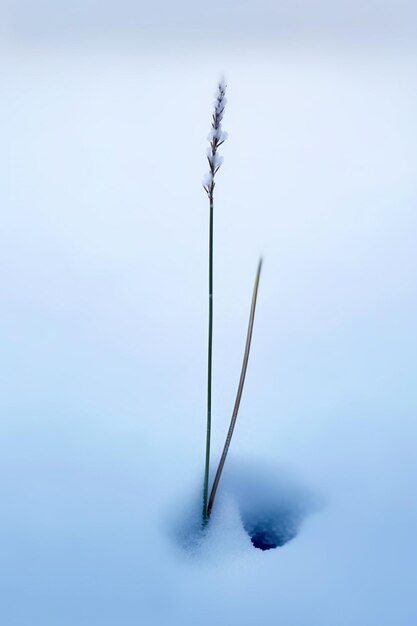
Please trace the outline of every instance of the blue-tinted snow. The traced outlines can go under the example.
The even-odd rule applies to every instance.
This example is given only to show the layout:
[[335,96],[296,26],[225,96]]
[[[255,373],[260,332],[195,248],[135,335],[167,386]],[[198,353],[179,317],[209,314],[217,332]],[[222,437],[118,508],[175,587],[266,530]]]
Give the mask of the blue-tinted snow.
[[[299,626],[411,626],[415,625],[416,529],[416,237],[417,95],[414,53],[391,49],[226,51],[214,59],[202,54],[153,57],[105,51],[19,49],[3,54],[2,138],[0,203],[2,207],[1,258],[0,616],[6,626],[168,626],[218,623]],[[215,344],[213,464],[220,454],[237,385],[254,271],[259,253],[265,256],[251,359],[231,453],[208,535],[197,549],[184,550],[177,533],[179,519],[193,524],[202,476],[205,422],[207,199],[201,186],[212,93],[221,70],[228,76],[228,95],[226,159],[216,191]],[[255,550],[245,530],[238,491],[231,487],[233,467],[269,467],[301,489],[317,495],[323,506],[305,518],[296,537],[278,550]]]

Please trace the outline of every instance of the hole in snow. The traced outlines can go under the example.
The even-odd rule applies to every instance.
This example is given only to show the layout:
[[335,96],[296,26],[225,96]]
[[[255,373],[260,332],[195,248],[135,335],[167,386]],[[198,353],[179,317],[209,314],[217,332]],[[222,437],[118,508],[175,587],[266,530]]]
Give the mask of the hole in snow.
[[251,545],[246,538],[249,537],[253,547],[264,551],[281,547],[296,537],[306,517],[322,507],[318,499],[310,490],[294,479],[282,468],[270,467],[256,463],[229,461],[221,481],[210,521],[207,527],[203,529],[201,523],[201,493],[182,509],[180,523],[175,527],[176,542],[190,554],[215,553],[224,555],[245,550]]
[[311,491],[303,487],[282,470],[263,467],[257,464],[244,464],[240,463],[232,465],[228,478],[229,488],[237,500],[243,526],[254,547],[265,551],[283,546],[288,542],[296,537],[305,518],[320,507],[318,500]]
[[301,523],[304,518],[304,514],[297,506],[286,503],[258,511],[254,510],[250,511],[241,511],[242,520],[244,528],[249,536],[254,547],[263,550],[267,550],[283,546],[297,535]]

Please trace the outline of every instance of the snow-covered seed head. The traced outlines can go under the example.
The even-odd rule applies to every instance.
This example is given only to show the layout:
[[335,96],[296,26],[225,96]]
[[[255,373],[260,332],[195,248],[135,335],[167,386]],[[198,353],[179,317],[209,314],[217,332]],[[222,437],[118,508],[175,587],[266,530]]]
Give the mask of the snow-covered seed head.
[[207,151],[207,157],[209,165],[209,171],[203,179],[203,186],[210,200],[213,200],[213,195],[215,183],[214,179],[217,172],[222,165],[223,159],[217,152],[218,148],[222,145],[227,138],[227,133],[222,128],[222,121],[227,101],[225,96],[226,90],[226,84],[224,80],[221,80],[217,87],[214,104],[214,111],[212,117],[212,127],[207,138],[210,145]]

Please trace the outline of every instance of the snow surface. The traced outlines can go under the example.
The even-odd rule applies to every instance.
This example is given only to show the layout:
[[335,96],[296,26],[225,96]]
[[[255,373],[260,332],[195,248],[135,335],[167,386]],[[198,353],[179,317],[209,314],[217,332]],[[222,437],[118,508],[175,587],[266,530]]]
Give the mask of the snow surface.
[[[361,49],[233,51],[163,56],[129,52],[21,48],[2,56],[3,87],[1,168],[6,184],[1,186],[2,226],[0,238],[1,277],[0,568],[0,622],[6,626],[184,626],[199,624],[314,626],[414,626],[417,620],[415,596],[417,552],[416,445],[417,254],[416,249],[417,84],[415,51]],[[253,280],[259,253],[265,256],[251,356],[236,432],[207,537],[193,540],[203,471],[205,421],[207,246],[207,198],[201,186],[212,93],[221,68],[228,78],[226,159],[215,192],[215,316],[213,464],[221,452],[238,381]],[[297,502],[310,498],[318,505],[304,519],[297,536],[280,548],[263,552],[253,547],[243,525],[242,504],[280,498],[283,491]]]

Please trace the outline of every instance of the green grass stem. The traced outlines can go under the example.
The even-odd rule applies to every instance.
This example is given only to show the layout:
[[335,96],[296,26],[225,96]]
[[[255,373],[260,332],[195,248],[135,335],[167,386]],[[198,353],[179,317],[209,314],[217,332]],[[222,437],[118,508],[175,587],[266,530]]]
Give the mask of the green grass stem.
[[214,212],[213,201],[213,197],[210,197],[209,222],[209,301],[208,324],[208,356],[207,379],[207,420],[206,443],[204,481],[203,494],[203,525],[207,524],[208,514],[208,490],[210,462],[211,428],[212,392],[212,360],[213,338],[213,216]]

